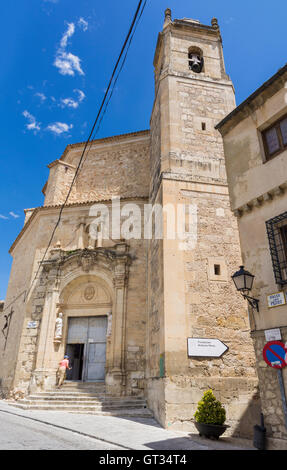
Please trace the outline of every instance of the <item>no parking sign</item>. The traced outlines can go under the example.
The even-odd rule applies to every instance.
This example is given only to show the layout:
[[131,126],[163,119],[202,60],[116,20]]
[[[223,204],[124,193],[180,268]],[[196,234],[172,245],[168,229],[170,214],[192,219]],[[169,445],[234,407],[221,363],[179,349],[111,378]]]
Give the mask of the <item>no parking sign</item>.
[[267,343],[264,347],[263,352],[263,357],[266,363],[270,366],[277,369],[281,369],[287,365],[285,361],[286,353],[287,355],[287,350],[282,342],[278,341],[272,341]]
[[278,370],[277,371],[283,410],[286,430],[287,428],[287,404],[283,377],[282,370],[287,364],[285,360],[285,357],[287,361],[287,350],[284,344],[280,341],[270,341],[264,346],[263,351],[263,357],[266,363],[273,368]]

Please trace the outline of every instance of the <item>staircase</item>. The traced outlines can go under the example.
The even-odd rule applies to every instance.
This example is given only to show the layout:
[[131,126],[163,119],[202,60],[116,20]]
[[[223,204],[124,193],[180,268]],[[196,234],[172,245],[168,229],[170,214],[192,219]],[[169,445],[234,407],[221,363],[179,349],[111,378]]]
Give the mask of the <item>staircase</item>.
[[36,393],[9,404],[12,406],[26,410],[39,410],[64,411],[74,413],[127,417],[151,417],[153,416],[146,406],[146,401],[140,397],[113,397],[105,393],[105,384],[95,383],[69,382],[65,382],[61,389],[57,389],[50,391]]

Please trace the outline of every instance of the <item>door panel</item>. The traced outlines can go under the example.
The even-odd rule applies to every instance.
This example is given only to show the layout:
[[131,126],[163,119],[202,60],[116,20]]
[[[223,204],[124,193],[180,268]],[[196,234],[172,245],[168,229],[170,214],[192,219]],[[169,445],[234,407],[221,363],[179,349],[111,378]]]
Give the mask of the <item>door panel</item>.
[[105,377],[106,351],[107,317],[76,317],[74,318],[69,318],[68,337],[67,343],[71,345],[80,343],[85,344],[85,348],[83,370],[83,381],[104,381]]
[[68,335],[67,343],[70,344],[76,344],[85,343],[87,342],[88,332],[88,322],[89,318],[87,317],[78,317],[74,318],[69,318]]
[[89,320],[89,325],[88,336],[89,340],[94,340],[92,341],[96,343],[99,342],[106,342],[107,321],[107,317],[90,317]]
[[88,361],[87,380],[105,380],[106,351],[106,343],[89,343],[88,348]]
[[88,344],[87,380],[105,380],[106,349],[107,317],[93,317],[89,319]]

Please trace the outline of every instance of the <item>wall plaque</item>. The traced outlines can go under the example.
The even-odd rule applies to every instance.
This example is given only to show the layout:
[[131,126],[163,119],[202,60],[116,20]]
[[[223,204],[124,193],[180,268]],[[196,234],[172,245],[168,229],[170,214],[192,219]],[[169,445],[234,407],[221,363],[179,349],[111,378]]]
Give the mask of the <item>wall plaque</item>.
[[283,292],[276,292],[278,293],[271,294],[267,297],[268,305],[269,308],[277,307],[278,306],[285,305],[286,303],[286,301],[285,296]]

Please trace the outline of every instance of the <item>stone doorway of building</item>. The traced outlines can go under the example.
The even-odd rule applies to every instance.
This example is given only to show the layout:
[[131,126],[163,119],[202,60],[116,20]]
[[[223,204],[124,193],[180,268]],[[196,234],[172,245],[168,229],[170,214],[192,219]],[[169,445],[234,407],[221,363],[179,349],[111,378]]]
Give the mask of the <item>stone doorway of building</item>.
[[72,317],[68,318],[68,332],[66,348],[66,352],[69,356],[71,361],[72,370],[67,372],[67,380],[90,382],[105,382],[106,358],[106,346],[107,320],[107,316],[97,316],[95,317]]
[[69,362],[70,366],[72,369],[71,370],[67,370],[66,377],[67,380],[76,381],[81,381],[83,376],[84,354],[84,344],[67,344],[66,349],[66,353],[69,357]]

